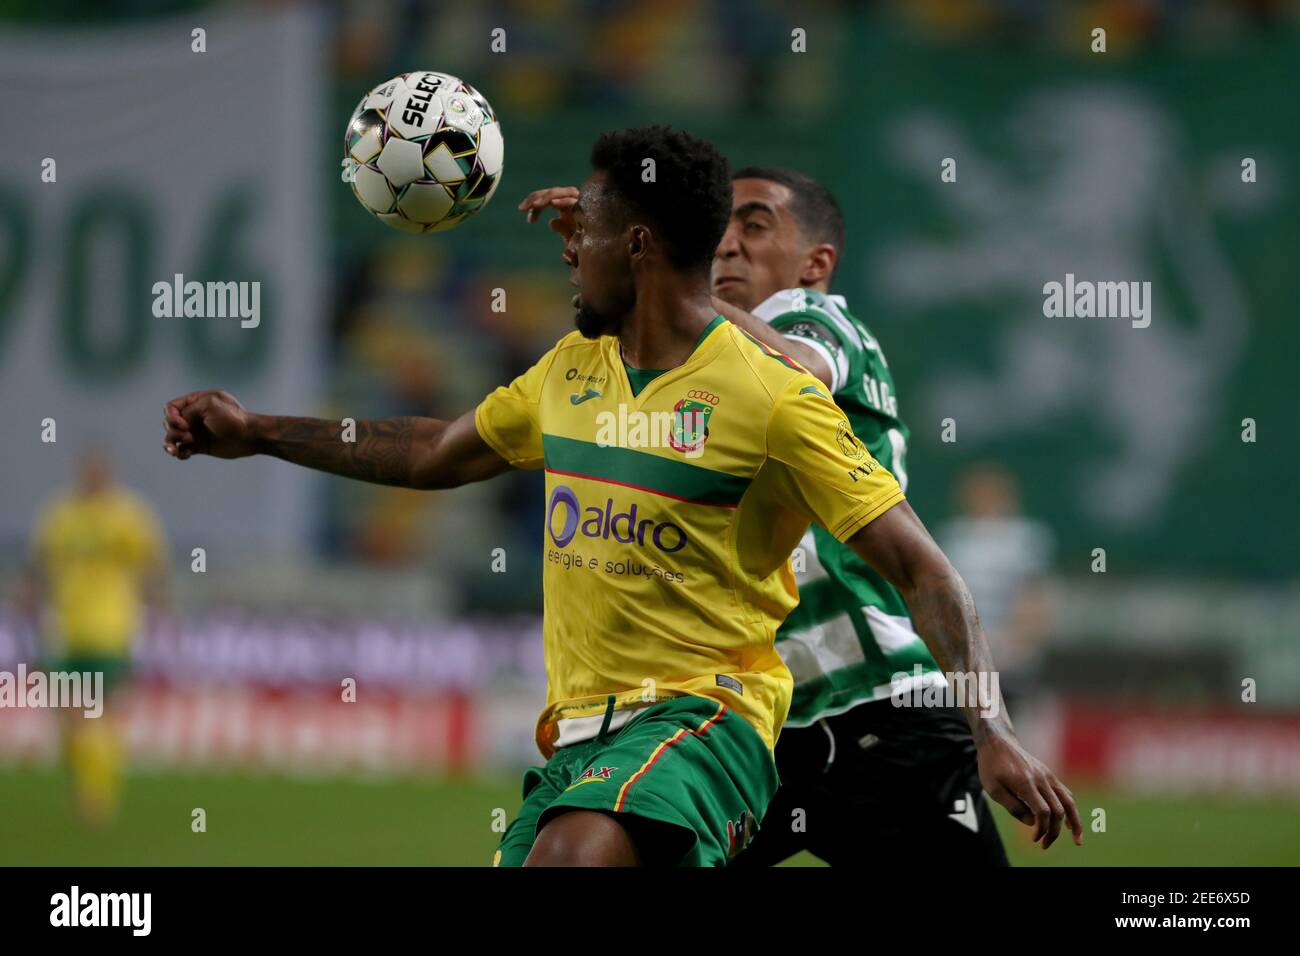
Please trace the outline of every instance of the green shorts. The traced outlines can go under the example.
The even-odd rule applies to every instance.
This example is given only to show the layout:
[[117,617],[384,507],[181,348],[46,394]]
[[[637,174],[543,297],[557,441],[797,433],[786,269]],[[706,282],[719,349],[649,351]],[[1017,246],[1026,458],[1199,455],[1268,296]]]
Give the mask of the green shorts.
[[574,809],[596,810],[670,825],[655,828],[669,839],[655,841],[664,861],[691,866],[723,866],[746,845],[755,832],[777,788],[778,778],[772,755],[757,732],[730,708],[707,698],[686,695],[646,707],[616,731],[557,750],[544,767],[530,768],[523,777],[523,806],[503,836],[495,863],[500,866],[522,866],[541,828],[556,815]]
[[116,688],[129,676],[131,665],[130,656],[126,654],[117,655],[100,653],[70,652],[49,661],[46,669],[53,673],[61,672],[70,673],[102,673],[104,693],[108,693]]

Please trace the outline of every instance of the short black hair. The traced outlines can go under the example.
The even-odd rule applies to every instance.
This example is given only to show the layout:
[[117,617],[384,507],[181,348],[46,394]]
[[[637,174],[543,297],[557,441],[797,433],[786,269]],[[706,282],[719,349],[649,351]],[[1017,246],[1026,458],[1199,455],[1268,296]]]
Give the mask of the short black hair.
[[731,179],[762,179],[778,183],[790,189],[793,197],[790,208],[805,238],[814,243],[827,243],[834,247],[838,256],[842,256],[845,240],[845,226],[841,209],[833,194],[823,185],[805,174],[786,167],[774,166],[749,166],[735,173]]
[[[661,125],[604,132],[597,140],[591,152],[592,169],[606,173],[611,189],[635,212],[649,220],[663,238],[669,262],[677,268],[708,270],[730,219],[732,190],[728,162],[711,143],[685,132]],[[644,160],[654,160],[654,181],[643,181]]]

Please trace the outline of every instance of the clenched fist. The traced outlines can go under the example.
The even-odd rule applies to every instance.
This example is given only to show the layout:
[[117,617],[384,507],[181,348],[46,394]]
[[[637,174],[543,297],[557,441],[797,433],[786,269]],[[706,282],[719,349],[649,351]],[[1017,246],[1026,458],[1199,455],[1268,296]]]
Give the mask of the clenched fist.
[[258,417],[248,411],[230,394],[221,390],[208,390],[190,393],[166,403],[164,419],[165,427],[164,449],[174,457],[184,460],[195,454],[205,454],[226,459],[245,457],[256,453],[256,426]]

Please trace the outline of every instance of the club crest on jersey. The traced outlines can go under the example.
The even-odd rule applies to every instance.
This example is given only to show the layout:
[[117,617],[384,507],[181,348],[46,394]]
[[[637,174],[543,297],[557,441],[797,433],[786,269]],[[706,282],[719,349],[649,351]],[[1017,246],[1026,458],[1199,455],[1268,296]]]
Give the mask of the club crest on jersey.
[[718,399],[716,395],[696,389],[691,392],[689,397],[679,400],[674,407],[671,434],[669,438],[669,444],[672,449],[683,453],[696,452],[702,449],[709,436],[708,422],[713,410],[713,405],[705,400],[710,399],[715,403]]

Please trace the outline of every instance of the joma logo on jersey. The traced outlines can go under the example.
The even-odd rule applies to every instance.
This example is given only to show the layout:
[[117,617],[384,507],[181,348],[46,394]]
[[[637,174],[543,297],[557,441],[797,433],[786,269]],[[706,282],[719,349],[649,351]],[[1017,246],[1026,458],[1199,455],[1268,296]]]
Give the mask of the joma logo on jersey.
[[[557,547],[564,548],[581,532],[584,537],[645,546],[648,538],[655,548],[669,554],[679,551],[687,544],[686,534],[680,526],[668,521],[655,522],[652,518],[638,518],[638,503],[632,503],[627,511],[616,511],[614,499],[608,498],[603,508],[596,506],[583,507],[572,489],[559,484],[552,492],[548,503],[546,519],[548,532]],[[557,531],[557,515],[562,523]]]

